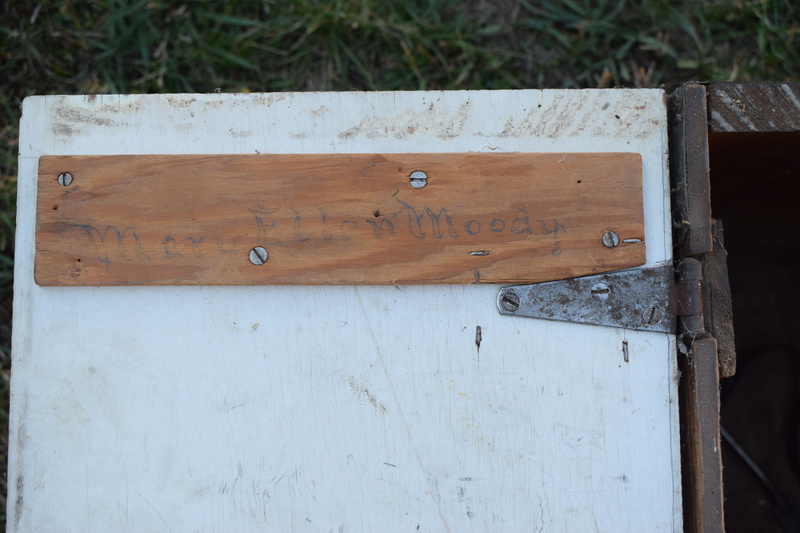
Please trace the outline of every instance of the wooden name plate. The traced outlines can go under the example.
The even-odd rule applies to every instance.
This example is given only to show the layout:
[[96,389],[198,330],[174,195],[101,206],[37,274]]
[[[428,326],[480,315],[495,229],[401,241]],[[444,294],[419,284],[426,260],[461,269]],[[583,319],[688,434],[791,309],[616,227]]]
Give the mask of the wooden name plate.
[[645,260],[641,156],[633,153],[462,153],[452,154],[168,155],[100,156],[47,156],[40,158],[37,217],[35,278],[38,285],[204,285],[456,283],[528,283],[572,277],[641,265]]

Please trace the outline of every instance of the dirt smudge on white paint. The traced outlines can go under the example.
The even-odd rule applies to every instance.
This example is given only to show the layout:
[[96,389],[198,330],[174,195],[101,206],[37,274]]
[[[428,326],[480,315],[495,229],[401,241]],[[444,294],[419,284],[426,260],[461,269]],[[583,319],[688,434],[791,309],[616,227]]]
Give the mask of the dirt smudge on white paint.
[[385,414],[388,410],[383,403],[379,401],[366,385],[359,383],[353,376],[349,376],[347,381],[353,392],[363,401],[367,401],[381,414]]

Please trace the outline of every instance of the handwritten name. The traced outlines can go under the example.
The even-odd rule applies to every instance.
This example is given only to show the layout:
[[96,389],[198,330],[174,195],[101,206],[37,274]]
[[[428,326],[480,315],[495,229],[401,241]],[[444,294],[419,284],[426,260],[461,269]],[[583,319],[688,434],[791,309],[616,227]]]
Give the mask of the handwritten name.
[[[568,229],[555,218],[536,218],[525,208],[517,208],[502,216],[459,216],[453,214],[445,207],[415,206],[401,199],[396,199],[395,209],[388,214],[376,210],[368,217],[353,217],[331,216],[325,208],[318,207],[301,212],[291,207],[267,207],[258,205],[247,208],[252,224],[236,236],[218,235],[205,231],[194,234],[161,233],[161,237],[154,238],[152,228],[138,230],[136,226],[121,227],[114,225],[70,224],[92,242],[94,256],[108,269],[113,262],[148,262],[155,257],[166,260],[220,254],[245,254],[255,246],[282,246],[293,243],[303,245],[370,239],[412,238],[423,241],[427,240],[476,242],[489,245],[493,239],[505,234],[504,241],[510,236],[518,239],[547,237],[553,240],[552,255],[560,254],[560,238]],[[144,232],[148,235],[147,239],[139,238]]]

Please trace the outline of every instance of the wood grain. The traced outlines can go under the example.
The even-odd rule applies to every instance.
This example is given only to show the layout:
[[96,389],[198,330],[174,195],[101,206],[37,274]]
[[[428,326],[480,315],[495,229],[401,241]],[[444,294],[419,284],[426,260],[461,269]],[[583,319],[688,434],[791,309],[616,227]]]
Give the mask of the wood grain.
[[[645,259],[640,155],[627,153],[591,154],[470,154],[223,155],[209,156],[69,156],[40,158],[35,273],[39,285],[207,285],[534,282],[582,275],[640,265]],[[270,254],[264,265],[252,265],[248,254],[259,245]],[[426,172],[429,180],[423,189],[410,186],[409,175],[418,169]],[[620,236],[620,245],[612,249],[602,245],[602,234],[613,230]],[[57,177],[67,171],[74,177],[70,186],[60,186]]]
[[753,82],[749,83],[731,82],[720,82],[708,84],[708,130],[713,133],[725,132],[732,133],[754,132],[767,133],[780,133],[800,131],[800,83],[789,83]]
[[682,360],[682,374],[680,396],[684,434],[682,440],[685,445],[682,458],[688,482],[684,485],[685,529],[693,533],[723,533],[724,529],[722,464],[720,438],[720,407],[717,344],[714,337],[692,341],[690,356]]
[[710,185],[707,116],[707,93],[704,84],[688,83],[683,85],[671,95],[670,144],[672,181],[675,187],[673,206],[676,231],[676,244],[682,246],[683,253],[688,256],[711,252],[713,246],[711,231]]

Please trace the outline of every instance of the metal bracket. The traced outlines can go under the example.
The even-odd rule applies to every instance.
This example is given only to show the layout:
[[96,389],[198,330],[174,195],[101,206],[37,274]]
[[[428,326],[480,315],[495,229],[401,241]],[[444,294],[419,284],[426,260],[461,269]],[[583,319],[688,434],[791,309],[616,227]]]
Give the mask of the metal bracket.
[[626,328],[636,330],[675,333],[677,321],[676,288],[673,268],[670,264],[657,267],[609,273],[535,284],[505,287],[500,289],[497,300],[498,308],[501,314],[508,315],[587,324]]

